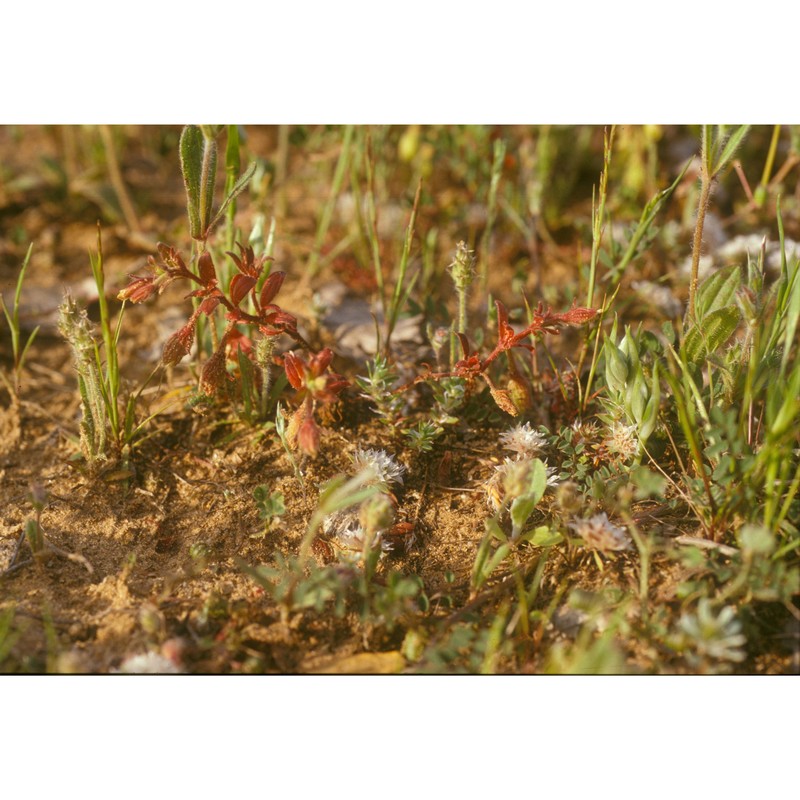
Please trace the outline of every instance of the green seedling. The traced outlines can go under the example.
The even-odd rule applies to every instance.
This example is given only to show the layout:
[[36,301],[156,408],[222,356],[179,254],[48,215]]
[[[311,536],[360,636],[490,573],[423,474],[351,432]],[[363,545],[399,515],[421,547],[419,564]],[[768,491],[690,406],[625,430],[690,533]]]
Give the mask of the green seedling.
[[28,351],[41,327],[36,327],[27,338],[25,344],[21,346],[19,315],[20,298],[25,277],[32,253],[33,246],[31,242],[28,249],[17,279],[12,309],[9,310],[3,297],[0,295],[0,304],[10,330],[14,365],[14,394],[18,396],[20,388],[21,374]]
[[270,492],[266,485],[260,485],[255,488],[253,495],[258,510],[259,516],[264,524],[263,532],[254,535],[250,538],[262,538],[267,535],[281,517],[285,514],[286,510],[283,493],[277,492]]

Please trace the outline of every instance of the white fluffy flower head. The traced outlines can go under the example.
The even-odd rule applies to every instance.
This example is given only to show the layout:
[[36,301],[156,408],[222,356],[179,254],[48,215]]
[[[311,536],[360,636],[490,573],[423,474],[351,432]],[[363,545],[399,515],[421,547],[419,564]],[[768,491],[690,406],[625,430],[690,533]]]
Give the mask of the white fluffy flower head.
[[546,445],[546,439],[541,433],[532,428],[529,423],[519,424],[507,431],[500,434],[500,440],[504,448],[516,452],[518,459],[526,459],[534,457],[543,451]]
[[358,447],[352,457],[355,468],[359,471],[369,468],[373,470],[376,476],[375,480],[370,482],[389,488],[394,483],[403,483],[402,475],[406,468],[396,462],[393,457],[384,450]]
[[609,432],[603,443],[610,453],[617,455],[623,461],[628,461],[634,458],[638,454],[639,444],[635,425],[626,425],[618,421],[610,427]]

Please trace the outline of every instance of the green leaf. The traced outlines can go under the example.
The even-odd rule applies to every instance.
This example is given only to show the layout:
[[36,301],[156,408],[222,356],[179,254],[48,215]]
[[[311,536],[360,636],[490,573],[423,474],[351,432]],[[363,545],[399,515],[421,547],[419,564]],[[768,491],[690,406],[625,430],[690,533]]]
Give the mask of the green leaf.
[[651,380],[650,394],[638,432],[639,440],[645,444],[655,428],[657,421],[660,402],[660,388],[659,369],[658,360],[653,364],[652,382]]
[[681,349],[681,354],[688,363],[698,364],[725,344],[734,332],[740,321],[740,312],[736,304],[717,309],[707,316],[701,324],[692,325],[687,334]]
[[201,175],[201,189],[199,215],[200,214],[201,238],[207,237],[211,224],[216,178],[218,151],[216,139],[204,136]]
[[646,250],[644,246],[639,251],[639,245],[647,234],[653,222],[661,209],[666,203],[682,180],[692,162],[690,159],[670,186],[660,191],[648,202],[632,235],[625,253],[616,268],[617,272],[622,272],[633,259]]
[[247,169],[239,178],[235,183],[214,217],[209,224],[208,229],[212,229],[222,218],[229,204],[244,190],[256,171],[257,162],[251,162]]
[[187,208],[190,225],[190,235],[194,238],[199,238],[201,230],[200,201],[203,162],[204,138],[202,132],[198,126],[191,125],[185,127],[181,135],[179,147],[182,172],[187,195]]
[[747,125],[741,125],[734,132],[727,140],[723,150],[712,170],[712,176],[724,169],[732,159],[748,132],[751,126]]
[[511,504],[510,513],[513,529],[512,536],[516,537],[521,533],[528,519],[544,495],[546,489],[547,479],[546,469],[541,459],[533,459],[530,473],[527,493],[517,498]]
[[631,473],[631,479],[636,489],[636,499],[643,500],[652,497],[662,497],[666,487],[666,479],[660,474],[644,466],[636,466]]
[[718,270],[703,281],[698,290],[696,301],[696,316],[699,324],[709,313],[734,303],[736,294],[742,283],[741,269],[736,264]]
[[768,555],[773,552],[776,546],[776,540],[774,534],[766,527],[762,525],[750,524],[745,524],[737,533],[737,538],[743,551],[752,553],[758,555]]
[[609,337],[605,335],[604,351],[605,361],[605,375],[606,383],[609,389],[616,394],[621,394],[624,390],[628,375],[629,367],[627,359],[623,353]]
[[559,532],[551,529],[546,525],[536,527],[533,531],[526,534],[522,539],[537,547],[548,547],[556,545],[564,541],[564,536]]

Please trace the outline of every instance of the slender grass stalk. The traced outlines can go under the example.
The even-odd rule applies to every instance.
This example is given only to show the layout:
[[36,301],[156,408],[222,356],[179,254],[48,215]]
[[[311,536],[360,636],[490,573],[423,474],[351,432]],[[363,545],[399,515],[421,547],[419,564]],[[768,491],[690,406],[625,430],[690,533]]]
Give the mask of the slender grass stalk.
[[612,126],[610,133],[605,129],[604,134],[604,160],[597,195],[597,203],[595,199],[595,194],[593,190],[592,211],[592,249],[589,268],[589,283],[586,302],[587,307],[593,307],[597,269],[598,261],[603,234],[609,169],[616,126]]
[[403,248],[394,288],[386,314],[385,323],[384,352],[388,358],[389,353],[391,336],[401,309],[405,304],[420,274],[420,270],[416,272],[407,285],[405,280],[408,266],[421,192],[422,183],[420,178],[415,196],[414,202],[405,235]]
[[485,291],[488,281],[488,254],[491,236],[497,214],[497,194],[506,152],[506,144],[504,140],[499,139],[494,142],[493,159],[489,191],[487,202],[487,215],[486,224],[480,241],[479,252],[479,262],[478,271],[480,278],[480,285]]
[[774,163],[781,130],[781,125],[774,125],[768,153],[760,181],[754,193],[754,203],[757,208],[762,208],[766,199],[768,186]]
[[126,223],[129,229],[136,233],[141,233],[141,227],[121,172],[118,159],[112,130],[110,125],[100,125],[99,130],[103,144],[111,183],[120,205]]
[[383,317],[386,318],[386,299],[383,272],[380,254],[380,246],[377,229],[377,212],[375,203],[374,182],[374,166],[370,136],[367,135],[365,147],[364,159],[367,181],[366,199],[367,209],[367,233],[371,250],[374,271]]
[[[233,192],[241,166],[239,129],[237,125],[227,125],[227,139],[225,157],[225,183],[224,196],[228,196]],[[236,237],[235,217],[237,204],[234,198],[228,205],[225,214],[226,221],[225,236],[226,250],[233,251]]]
[[[104,260],[103,256],[101,227],[98,222],[97,235],[97,257],[90,255],[90,262],[95,283],[97,288],[100,313],[100,324],[105,356],[105,374],[101,386],[106,405],[111,432],[115,442],[119,442],[120,432],[119,403],[118,404],[120,383],[117,347],[121,321],[124,314],[124,302],[121,308],[117,328],[113,332],[105,290]],[[98,354],[98,365],[102,362]]]
[[318,274],[320,267],[320,253],[333,216],[335,205],[340,193],[347,170],[348,161],[351,156],[351,144],[353,137],[354,125],[347,125],[344,130],[341,151],[336,165],[329,195],[319,220],[312,252],[308,264],[308,276],[312,278]]

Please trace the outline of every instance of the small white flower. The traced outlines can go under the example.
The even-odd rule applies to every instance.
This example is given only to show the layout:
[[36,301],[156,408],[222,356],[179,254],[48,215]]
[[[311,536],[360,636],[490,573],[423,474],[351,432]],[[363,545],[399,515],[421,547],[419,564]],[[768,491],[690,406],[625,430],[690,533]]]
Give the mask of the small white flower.
[[632,425],[629,426],[617,421],[611,427],[608,435],[603,442],[608,451],[619,456],[622,461],[628,461],[634,458],[638,453],[638,438],[636,432],[636,426]]
[[184,671],[171,660],[160,654],[153,652],[129,657],[122,663],[117,672],[123,674],[180,674]]
[[[338,538],[340,543],[345,550],[362,552],[365,544],[366,531],[359,525],[340,532]],[[388,552],[392,550],[392,543],[388,540],[383,538],[383,531],[377,531],[373,539],[372,548],[380,547],[383,552]]]
[[518,459],[525,459],[533,457],[542,452],[546,446],[547,442],[543,434],[533,429],[529,423],[520,424],[501,434],[499,438],[504,448],[516,452]]
[[403,483],[402,475],[406,468],[396,462],[393,457],[383,450],[357,447],[352,457],[353,463],[358,472],[370,467],[376,474],[376,479],[369,482],[388,487],[393,483]]
[[569,523],[569,527],[582,538],[588,547],[602,552],[626,550],[631,548],[631,540],[629,534],[622,528],[611,523],[606,513],[604,512],[587,519],[578,519]]
[[[323,534],[329,537],[335,537],[344,550],[359,552],[363,551],[366,532],[359,522],[359,509],[346,509],[325,517],[322,524]],[[384,553],[392,549],[392,543],[382,538],[383,531],[377,531],[373,539],[372,548],[379,546]]]
[[704,598],[699,601],[696,615],[683,614],[679,622],[679,627],[683,634],[689,639],[696,654],[724,661],[742,662],[746,656],[741,647],[746,644],[746,637],[741,633],[742,627],[736,616],[735,608],[728,606],[723,607],[715,618],[709,598]]

